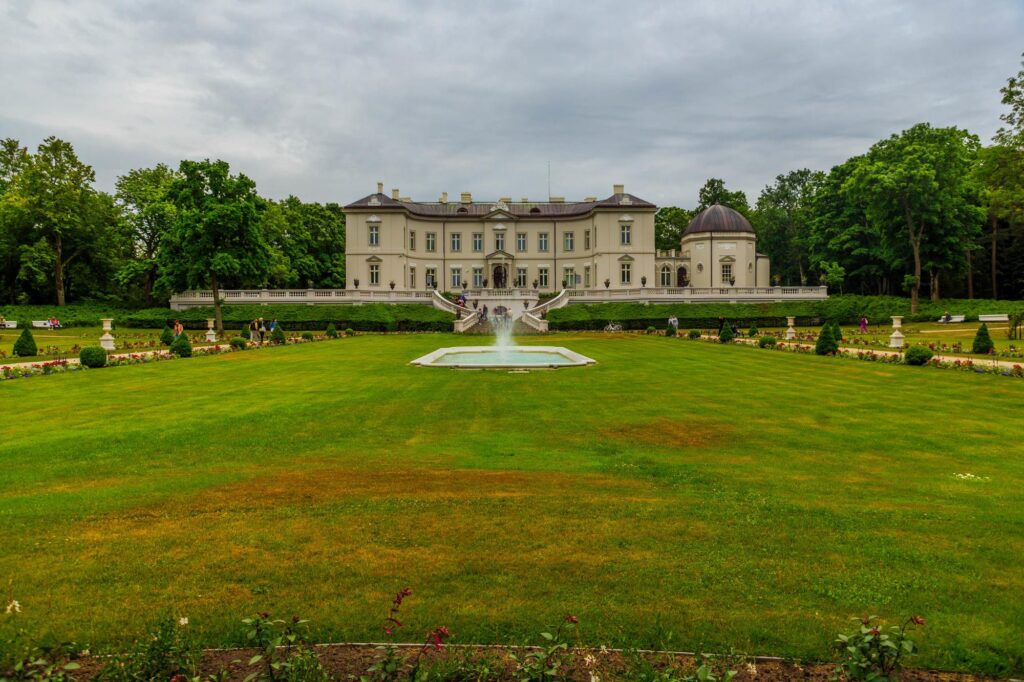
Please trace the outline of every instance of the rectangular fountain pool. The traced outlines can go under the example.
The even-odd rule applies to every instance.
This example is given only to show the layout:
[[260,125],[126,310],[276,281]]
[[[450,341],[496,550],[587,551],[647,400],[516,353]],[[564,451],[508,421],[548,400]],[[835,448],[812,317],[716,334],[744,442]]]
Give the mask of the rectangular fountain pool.
[[419,366],[490,368],[552,368],[593,364],[593,360],[565,348],[544,346],[466,346],[460,347],[442,348],[411,362]]

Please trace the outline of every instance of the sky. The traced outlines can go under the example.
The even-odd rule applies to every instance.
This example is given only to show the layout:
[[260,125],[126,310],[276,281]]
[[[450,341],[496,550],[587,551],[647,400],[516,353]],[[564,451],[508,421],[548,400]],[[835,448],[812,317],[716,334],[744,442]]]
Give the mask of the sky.
[[98,188],[111,192],[117,177],[133,168],[218,157],[254,179],[264,197],[347,203],[375,191],[377,180],[415,200],[436,201],[440,193],[472,192],[477,201],[503,197],[543,200],[549,193],[572,200],[611,195],[613,183],[655,204],[692,207],[706,178],[720,177],[751,200],[779,174],[803,167],[825,170],[918,122],[967,128],[987,143],[1000,124],[1000,87],[1020,68],[1024,42],[1024,0],[969,2],[919,1],[669,2],[570,0],[544,2],[372,1],[365,2],[101,0],[0,0],[0,138],[13,137],[32,149],[50,134],[68,140],[96,171]]

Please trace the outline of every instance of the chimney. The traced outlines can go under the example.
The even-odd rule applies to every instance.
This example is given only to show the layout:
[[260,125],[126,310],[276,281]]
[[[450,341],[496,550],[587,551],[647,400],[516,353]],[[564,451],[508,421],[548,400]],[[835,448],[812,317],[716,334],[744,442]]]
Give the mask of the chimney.
[[411,198],[407,196],[403,197],[400,197],[399,200],[404,203],[409,203],[411,202]]
[[472,202],[472,196],[470,192],[461,192],[461,203],[467,204]]
[[552,203],[564,203],[565,201],[565,197],[563,196],[553,196],[549,197],[549,202]]
[[444,203],[444,204],[448,203],[448,194],[446,191],[441,193],[440,199],[440,203]]
[[499,201],[506,204],[512,203],[512,198],[510,197],[500,197]]
[[400,192],[399,188],[392,188],[391,192],[392,194],[392,199],[397,200],[399,200]]
[[584,202],[591,203],[595,202],[597,201],[597,197],[593,196],[589,196],[584,199]]
[[525,197],[525,196],[521,198],[521,203],[529,203],[529,201],[528,197]]
[[381,194],[383,193],[384,183],[378,180],[377,185],[377,194]]
[[617,184],[613,185],[613,194],[617,195],[620,194],[624,194],[624,185],[622,184]]

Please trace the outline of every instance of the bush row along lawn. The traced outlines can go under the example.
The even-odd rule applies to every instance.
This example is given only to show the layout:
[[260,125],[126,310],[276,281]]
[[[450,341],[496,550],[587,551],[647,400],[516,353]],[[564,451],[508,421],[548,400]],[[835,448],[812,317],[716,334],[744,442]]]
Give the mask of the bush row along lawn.
[[919,665],[979,672],[1020,673],[1024,652],[1024,574],[1017,569],[1024,547],[1022,420],[1018,419],[1024,386],[1003,379],[647,337],[583,334],[530,339],[529,343],[561,344],[598,360],[592,367],[518,374],[411,367],[407,362],[439,346],[479,343],[478,339],[430,335],[375,336],[0,384],[7,415],[0,449],[0,572],[26,626],[105,649],[122,647],[158,612],[189,617],[207,645],[239,644],[237,614],[262,610],[311,618],[321,641],[366,641],[380,638],[379,621],[394,591],[409,584],[418,595],[406,615],[410,632],[447,624],[458,642],[525,642],[569,612],[580,616],[585,641],[632,646],[672,647],[827,659],[834,633],[851,629],[849,618],[875,612],[892,622],[915,612],[927,617]]

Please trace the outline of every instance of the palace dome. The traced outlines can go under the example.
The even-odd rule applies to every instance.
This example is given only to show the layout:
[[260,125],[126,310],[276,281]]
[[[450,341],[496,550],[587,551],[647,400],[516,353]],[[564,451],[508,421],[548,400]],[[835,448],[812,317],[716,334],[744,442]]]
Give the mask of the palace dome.
[[755,232],[748,220],[738,212],[726,206],[714,204],[697,215],[689,224],[683,233],[684,237],[690,234],[716,232],[751,233]]

